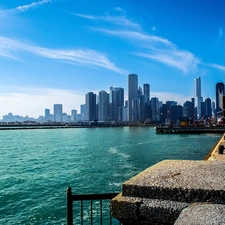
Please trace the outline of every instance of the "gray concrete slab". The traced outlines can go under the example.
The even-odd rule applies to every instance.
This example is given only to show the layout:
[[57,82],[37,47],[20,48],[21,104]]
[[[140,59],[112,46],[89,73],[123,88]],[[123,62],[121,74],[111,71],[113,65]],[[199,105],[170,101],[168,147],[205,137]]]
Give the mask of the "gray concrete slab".
[[185,208],[179,216],[174,225],[213,225],[221,225],[225,224],[225,205],[217,204],[195,204],[197,205],[190,206],[187,208]]
[[145,198],[167,200],[185,202],[191,203],[192,202],[202,202],[225,203],[225,161],[204,161],[182,160],[165,160],[147,169],[138,175],[125,182],[122,187],[122,195],[125,196]]

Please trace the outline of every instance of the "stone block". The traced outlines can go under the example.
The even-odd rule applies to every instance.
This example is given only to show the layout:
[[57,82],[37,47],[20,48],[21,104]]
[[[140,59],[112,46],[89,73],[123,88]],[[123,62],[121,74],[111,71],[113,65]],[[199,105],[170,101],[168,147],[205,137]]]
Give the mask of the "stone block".
[[200,204],[190,205],[188,208],[184,209],[180,215],[179,216],[174,225],[184,225],[197,224],[212,225],[212,224],[216,225],[220,225],[225,224],[225,205],[219,204],[206,204],[202,203]]
[[165,160],[147,169],[138,175],[125,182],[122,187],[122,195],[125,196],[145,198],[167,200],[185,202],[191,203],[192,202],[202,202],[225,203],[225,184],[224,180],[225,176],[225,162],[207,161],[179,160]]

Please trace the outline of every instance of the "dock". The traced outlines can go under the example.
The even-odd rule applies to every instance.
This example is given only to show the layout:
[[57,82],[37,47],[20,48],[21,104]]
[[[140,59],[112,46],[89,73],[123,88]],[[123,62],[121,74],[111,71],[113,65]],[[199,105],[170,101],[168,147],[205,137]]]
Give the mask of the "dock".
[[155,129],[157,134],[193,134],[210,133],[223,133],[225,132],[225,128],[224,126],[218,127],[220,126],[212,127],[196,127],[192,126],[188,127],[172,127],[160,126],[156,126]]

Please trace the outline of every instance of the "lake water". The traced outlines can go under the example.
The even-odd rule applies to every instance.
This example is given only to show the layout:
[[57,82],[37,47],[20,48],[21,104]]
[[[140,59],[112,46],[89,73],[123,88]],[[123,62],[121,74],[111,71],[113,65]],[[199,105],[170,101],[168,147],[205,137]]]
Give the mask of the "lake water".
[[154,129],[150,127],[124,127],[120,128],[87,128],[65,129],[13,130],[0,131],[0,224],[66,224],[66,187],[71,186],[74,194],[93,193],[120,192],[122,183],[145,169],[162,160],[167,159],[189,159],[196,160],[203,159],[213,146],[220,138],[221,134],[184,135],[156,134]]

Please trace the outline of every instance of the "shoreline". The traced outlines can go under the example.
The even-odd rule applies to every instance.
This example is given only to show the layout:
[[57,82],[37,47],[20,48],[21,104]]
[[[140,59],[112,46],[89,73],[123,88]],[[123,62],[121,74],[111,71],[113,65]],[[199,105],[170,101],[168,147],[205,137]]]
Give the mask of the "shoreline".
[[59,129],[78,128],[103,128],[122,127],[155,127],[155,125],[153,124],[93,124],[89,125],[85,124],[80,125],[66,124],[50,124],[52,125],[46,124],[23,124],[19,125],[18,124],[14,125],[0,125],[0,130],[15,130],[34,129]]

